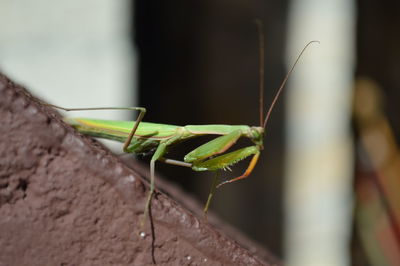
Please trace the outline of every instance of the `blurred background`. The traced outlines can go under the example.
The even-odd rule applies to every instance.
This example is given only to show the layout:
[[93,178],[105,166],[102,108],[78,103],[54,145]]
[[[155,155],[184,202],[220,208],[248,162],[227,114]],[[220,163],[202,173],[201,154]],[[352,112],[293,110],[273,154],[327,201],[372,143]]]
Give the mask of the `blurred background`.
[[[138,0],[134,1],[90,0],[56,2],[47,0],[27,1],[0,0],[0,71],[27,87],[48,102],[68,107],[121,106],[144,106],[148,110],[145,121],[179,125],[200,124],[232,124],[259,125],[259,52],[257,31],[253,19],[263,20],[265,40],[265,111],[299,53],[310,40],[320,40],[304,53],[274,111],[266,129],[264,150],[257,166],[249,178],[223,187],[217,191],[210,210],[269,249],[289,265],[400,265],[399,197],[400,181],[400,159],[397,143],[400,133],[400,118],[397,114],[400,82],[400,2],[392,0],[372,1],[325,0],[175,1]],[[176,166],[157,164],[158,171],[193,195],[201,202],[206,201],[213,177],[212,173],[199,173]],[[213,137],[208,136],[178,145],[168,157],[178,159]],[[115,112],[95,112],[78,116],[118,119],[134,119],[134,114]],[[240,175],[247,165],[247,160],[224,173],[225,179]],[[238,143],[238,147],[251,144],[244,139]],[[120,154],[121,144],[113,148]]]

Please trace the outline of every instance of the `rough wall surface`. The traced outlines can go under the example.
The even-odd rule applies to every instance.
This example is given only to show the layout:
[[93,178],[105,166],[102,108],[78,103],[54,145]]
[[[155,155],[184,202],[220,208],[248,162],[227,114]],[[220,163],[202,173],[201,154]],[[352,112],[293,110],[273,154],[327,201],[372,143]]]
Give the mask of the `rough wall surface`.
[[39,103],[22,88],[16,85],[4,76],[0,74],[0,266],[7,265],[151,265],[155,262],[159,265],[277,265],[277,260],[251,242],[246,242],[247,250],[217,230],[204,220],[196,217],[162,193],[158,192],[153,200],[152,208],[153,234],[148,220],[144,229],[140,229],[139,223],[143,210],[148,188],[147,184],[139,174],[109,152],[95,141],[79,134],[61,121],[59,115],[51,109]]

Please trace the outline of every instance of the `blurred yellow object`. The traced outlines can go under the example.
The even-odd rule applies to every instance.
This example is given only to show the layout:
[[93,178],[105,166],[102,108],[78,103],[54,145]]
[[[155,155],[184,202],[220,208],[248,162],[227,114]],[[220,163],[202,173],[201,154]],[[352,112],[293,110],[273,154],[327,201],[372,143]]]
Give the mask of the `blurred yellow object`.
[[400,265],[400,233],[398,224],[400,212],[400,152],[394,134],[382,109],[382,94],[378,84],[368,78],[361,78],[356,81],[354,100],[354,115],[358,137],[357,141],[358,151],[356,178],[357,205],[356,212],[356,221],[360,237],[371,265]]

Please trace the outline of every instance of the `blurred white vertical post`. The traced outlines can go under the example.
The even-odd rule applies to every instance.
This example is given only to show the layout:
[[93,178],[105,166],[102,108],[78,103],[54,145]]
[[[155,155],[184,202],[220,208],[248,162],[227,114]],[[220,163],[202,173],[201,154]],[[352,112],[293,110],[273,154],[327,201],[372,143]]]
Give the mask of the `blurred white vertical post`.
[[325,265],[349,265],[349,243],[351,226],[352,196],[352,149],[350,133],[351,100],[354,64],[355,26],[355,9],[353,1],[343,0],[292,0],[289,15],[288,56],[287,65],[290,66],[304,45],[311,40],[319,40],[320,44],[313,45],[305,52],[291,78],[288,90],[287,117],[288,168],[286,182],[286,193],[285,260],[287,265]]
[[[59,1],[44,0],[28,1],[2,0],[0,4],[0,64],[0,70],[18,82],[26,86],[36,94],[51,103],[67,107],[124,106],[131,106],[135,104],[135,97],[132,83],[135,73],[133,61],[134,59],[129,38],[131,3],[126,0],[81,0]],[[124,114],[114,111],[99,111],[74,114],[87,117],[120,118],[128,118],[128,114]]]

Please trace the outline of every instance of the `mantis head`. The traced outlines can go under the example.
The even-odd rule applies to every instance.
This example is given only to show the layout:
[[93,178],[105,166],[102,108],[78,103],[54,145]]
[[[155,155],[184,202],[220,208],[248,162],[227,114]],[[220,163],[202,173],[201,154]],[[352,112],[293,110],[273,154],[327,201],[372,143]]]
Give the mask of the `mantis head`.
[[264,149],[263,148],[264,130],[264,128],[262,127],[256,127],[254,126],[250,128],[250,135],[251,133],[250,139],[251,137],[252,142],[254,142],[259,149],[260,150]]

